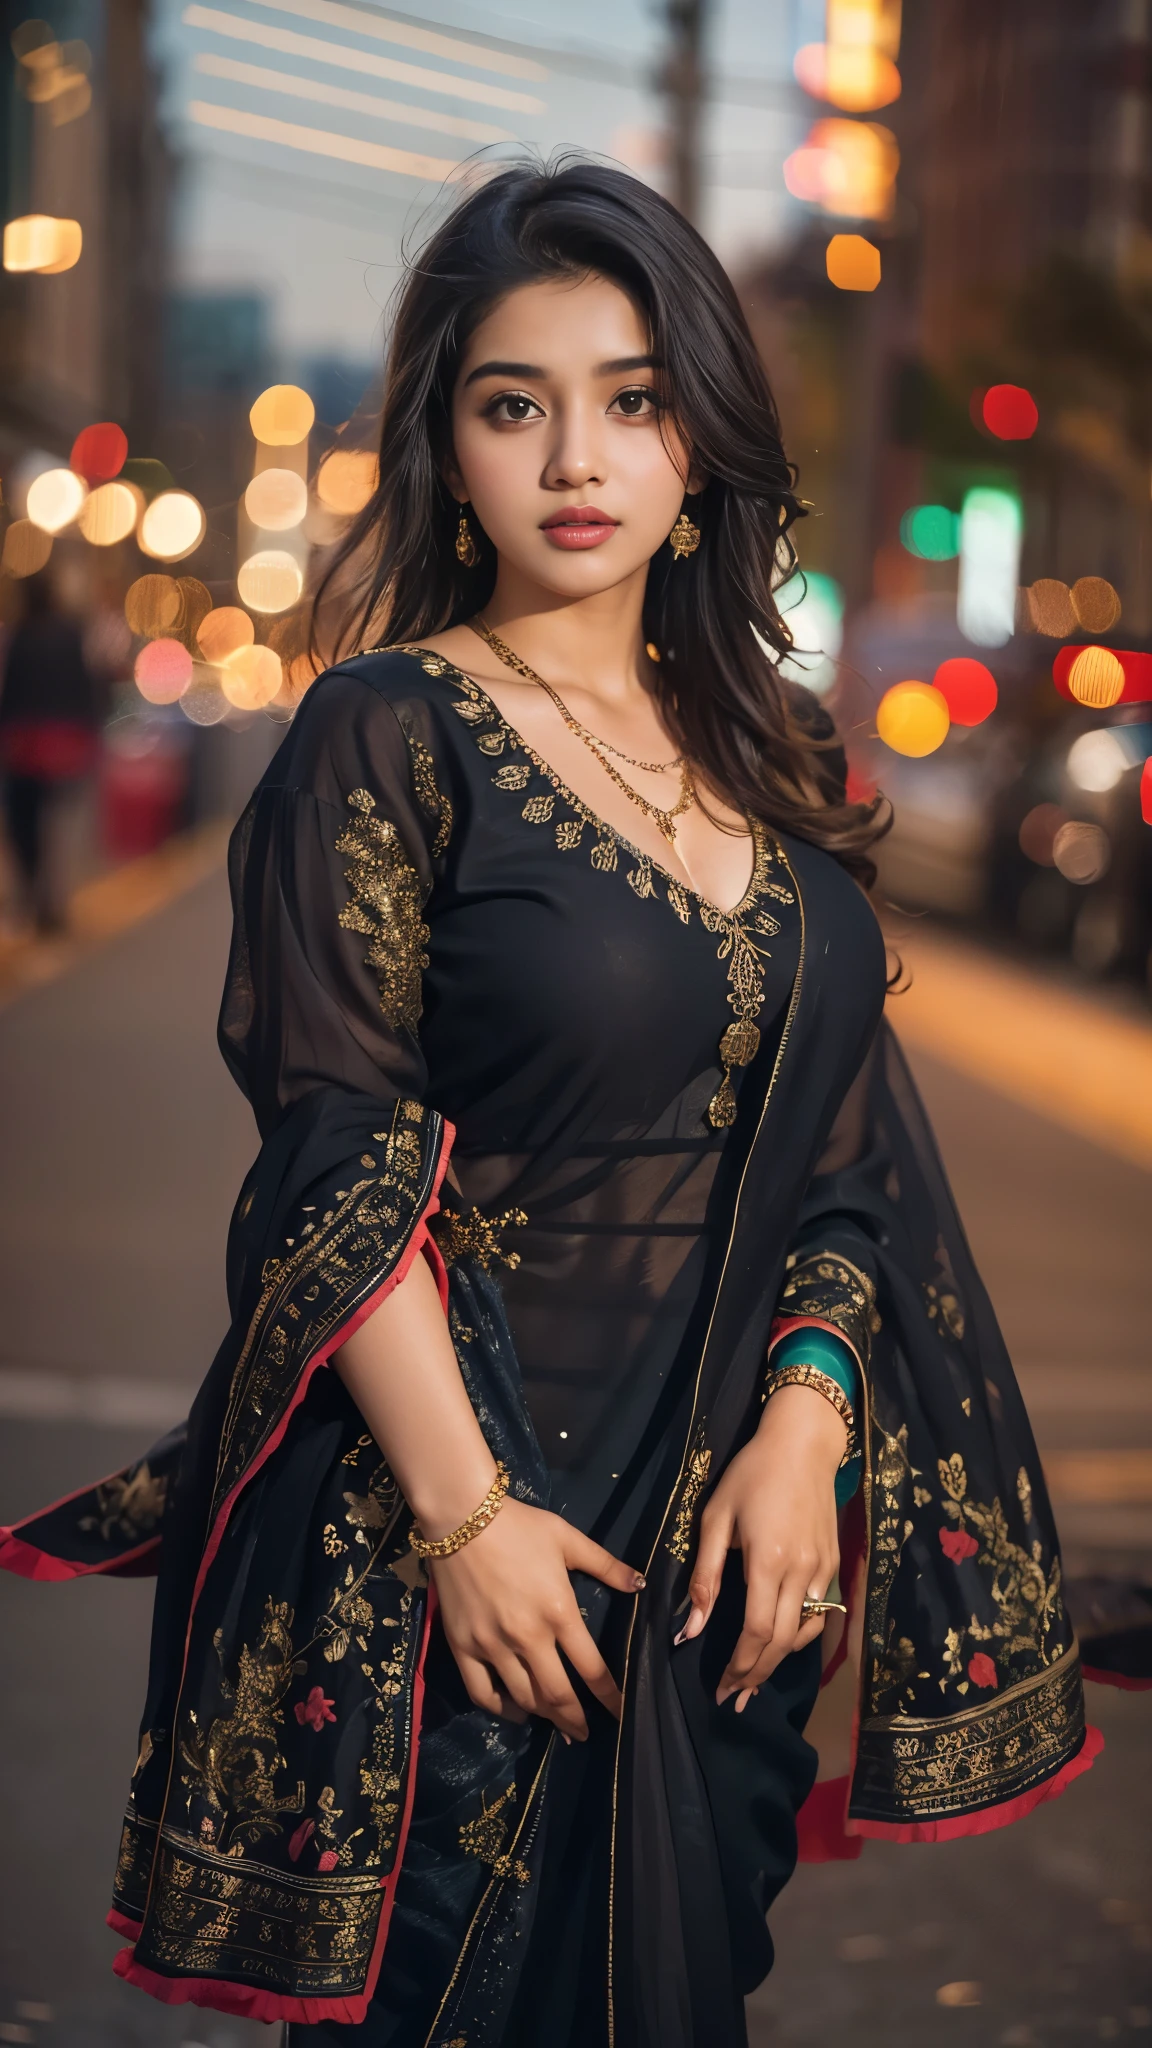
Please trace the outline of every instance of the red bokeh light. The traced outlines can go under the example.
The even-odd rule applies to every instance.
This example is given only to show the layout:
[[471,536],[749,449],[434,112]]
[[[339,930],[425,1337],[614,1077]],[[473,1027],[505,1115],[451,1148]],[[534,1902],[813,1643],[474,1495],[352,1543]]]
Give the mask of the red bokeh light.
[[111,421],[93,424],[83,429],[74,442],[70,457],[70,467],[91,484],[109,481],[118,475],[128,455],[128,439],[121,427]]
[[[1118,649],[1111,649],[1124,670],[1125,686],[1118,701],[1125,704],[1152,702],[1152,654]],[[1068,677],[1074,661],[1084,650],[1081,644],[1069,644],[1060,649],[1053,662],[1053,679],[1058,692],[1070,702],[1076,701],[1069,686]]]
[[989,432],[1000,440],[1022,440],[1030,438],[1035,431],[1039,421],[1038,409],[1032,396],[1025,388],[1010,384],[997,384],[985,391],[981,404],[981,417]]
[[953,723],[964,726],[974,726],[984,721],[995,709],[998,699],[997,685],[991,671],[975,658],[956,657],[947,660],[938,667],[932,682],[946,700]]
[[1144,822],[1152,827],[1152,756],[1144,764],[1141,775],[1140,786],[1140,794],[1141,812]]

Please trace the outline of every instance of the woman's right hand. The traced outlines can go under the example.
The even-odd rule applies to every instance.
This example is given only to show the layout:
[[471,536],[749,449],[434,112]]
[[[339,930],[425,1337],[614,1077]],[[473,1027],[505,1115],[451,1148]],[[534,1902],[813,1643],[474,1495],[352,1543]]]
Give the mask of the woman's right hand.
[[509,1498],[486,1528],[450,1557],[430,1562],[445,1633],[472,1702],[486,1711],[522,1722],[531,1713],[550,1720],[565,1737],[583,1741],[588,1733],[585,1717],[561,1658],[561,1651],[592,1693],[618,1719],[621,1712],[621,1695],[580,1613],[568,1573],[578,1570],[621,1592],[634,1593],[644,1588],[643,1577],[557,1515]]

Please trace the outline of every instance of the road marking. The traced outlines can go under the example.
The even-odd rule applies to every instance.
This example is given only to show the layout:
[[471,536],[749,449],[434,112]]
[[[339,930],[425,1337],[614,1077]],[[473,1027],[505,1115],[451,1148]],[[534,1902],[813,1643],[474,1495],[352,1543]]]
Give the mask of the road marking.
[[224,859],[231,827],[227,821],[215,820],[171,839],[153,852],[82,885],[69,900],[67,931],[55,939],[23,938],[0,943],[0,1009],[29,990],[55,979],[101,945],[155,913],[219,869]]
[[1031,971],[920,927],[892,939],[912,977],[909,989],[889,999],[888,1014],[900,1038],[1121,1157],[1147,1169],[1152,1167],[1152,1023],[1113,1010],[1089,995],[1044,980]]

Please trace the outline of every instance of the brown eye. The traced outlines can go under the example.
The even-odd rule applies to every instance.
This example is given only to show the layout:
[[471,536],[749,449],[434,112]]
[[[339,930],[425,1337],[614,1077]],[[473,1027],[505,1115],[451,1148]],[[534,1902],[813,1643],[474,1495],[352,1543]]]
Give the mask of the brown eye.
[[490,401],[485,410],[488,417],[516,423],[525,421],[541,411],[539,406],[523,393],[505,393],[498,395]]
[[649,389],[642,387],[633,387],[616,395],[609,410],[616,410],[621,416],[629,418],[641,418],[653,413],[658,407],[659,402],[655,393]]

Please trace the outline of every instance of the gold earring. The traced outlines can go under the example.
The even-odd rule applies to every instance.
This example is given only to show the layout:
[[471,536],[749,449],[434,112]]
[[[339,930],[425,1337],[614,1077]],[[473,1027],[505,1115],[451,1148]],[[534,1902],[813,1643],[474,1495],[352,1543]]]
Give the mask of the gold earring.
[[682,510],[668,537],[675,559],[680,560],[694,553],[699,546],[702,537],[700,528],[690,520],[686,512]]
[[462,507],[455,544],[455,550],[458,561],[466,568],[475,567],[479,559],[479,552],[468,522],[466,509]]

